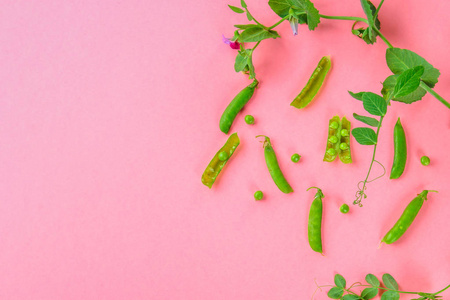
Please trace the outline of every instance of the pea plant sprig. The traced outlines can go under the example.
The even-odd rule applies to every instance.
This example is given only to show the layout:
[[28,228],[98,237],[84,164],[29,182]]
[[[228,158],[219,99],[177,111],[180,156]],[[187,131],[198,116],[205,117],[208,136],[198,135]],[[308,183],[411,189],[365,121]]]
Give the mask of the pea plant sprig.
[[[333,16],[320,14],[310,0],[269,0],[268,4],[271,8],[280,18],[273,26],[266,26],[257,21],[249,10],[245,0],[241,0],[241,8],[234,6],[229,6],[235,13],[246,13],[248,20],[253,23],[235,25],[236,29],[232,38],[223,40],[234,49],[239,48],[234,67],[236,72],[242,72],[248,75],[250,79],[256,79],[256,74],[252,59],[255,50],[261,42],[270,38],[280,38],[279,34],[273,29],[285,21],[289,22],[294,35],[298,35],[298,24],[306,24],[310,30],[316,30],[322,19],[354,21],[350,32],[368,44],[374,44],[378,37],[388,46],[386,53],[386,63],[393,74],[385,79],[380,94],[369,92],[350,93],[354,98],[363,102],[364,110],[380,119],[354,114],[354,118],[377,130],[365,127],[356,128],[351,132],[359,144],[366,145],[374,145],[373,153],[368,172],[364,180],[359,182],[354,203],[360,206],[363,199],[367,198],[366,191],[368,183],[384,175],[379,176],[374,179],[369,180],[370,173],[375,162],[381,165],[385,171],[384,166],[375,159],[378,137],[383,120],[391,100],[409,104],[420,100],[428,93],[450,109],[450,103],[433,90],[440,75],[439,70],[435,68],[422,57],[410,50],[406,49],[395,48],[381,32],[381,23],[379,19],[380,10],[385,0],[381,0],[378,7],[368,0],[359,0],[366,18],[347,16]],[[251,48],[246,50],[245,45],[252,42],[257,43]],[[361,27],[356,26],[361,23],[365,25]]]
[[[384,288],[381,284],[378,278],[374,275],[369,273],[365,277],[366,285],[359,282],[353,284],[347,288],[346,280],[342,275],[338,274],[335,275],[334,280],[335,285],[330,285],[318,286],[316,290],[322,290],[323,287],[331,287],[327,294],[328,297],[332,299],[353,300],[365,300],[372,299],[378,296],[379,292],[383,292],[381,296],[381,300],[396,300],[400,299],[400,294],[405,294],[416,295],[419,297],[410,300],[435,300],[443,298],[439,294],[450,288],[450,285],[437,292],[433,293],[403,291],[399,290],[399,285],[392,275],[386,273],[382,275],[382,281]],[[353,290],[358,287],[363,287],[364,289],[358,293]]]

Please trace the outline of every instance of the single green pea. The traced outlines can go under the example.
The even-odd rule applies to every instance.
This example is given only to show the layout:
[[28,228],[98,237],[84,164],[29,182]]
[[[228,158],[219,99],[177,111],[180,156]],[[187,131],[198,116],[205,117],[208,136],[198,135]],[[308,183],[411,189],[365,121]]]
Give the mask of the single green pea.
[[345,214],[349,212],[349,206],[347,204],[343,204],[340,208],[340,212]]
[[332,156],[336,155],[336,150],[332,148],[331,148],[326,151],[328,154]]
[[347,143],[341,143],[339,146],[340,149],[343,150],[347,150],[349,148]]
[[253,124],[254,124],[255,120],[253,116],[251,115],[246,115],[245,118],[245,122],[250,125]]
[[255,201],[256,200],[262,200],[263,196],[263,192],[261,191],[256,191],[254,194]]
[[337,143],[338,139],[336,136],[331,136],[328,140],[329,142],[333,144]]
[[342,129],[340,133],[342,134],[340,135],[346,137],[349,136],[349,133],[347,129]]
[[300,159],[301,156],[297,153],[293,154],[291,157],[291,161],[295,163],[297,163]]
[[333,129],[337,129],[339,127],[339,123],[335,121],[334,121],[328,126]]
[[425,166],[428,166],[430,163],[430,158],[427,156],[422,156],[421,159],[421,164]]
[[218,155],[218,157],[220,161],[224,161],[228,159],[229,157],[227,152],[223,151],[221,151]]

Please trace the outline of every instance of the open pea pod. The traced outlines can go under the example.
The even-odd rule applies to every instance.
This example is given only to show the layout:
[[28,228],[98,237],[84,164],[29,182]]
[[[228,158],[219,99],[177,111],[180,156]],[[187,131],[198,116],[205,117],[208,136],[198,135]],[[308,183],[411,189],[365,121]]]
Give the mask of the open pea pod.
[[201,180],[203,184],[211,188],[217,177],[240,143],[240,140],[237,133],[233,133],[228,139],[225,144],[215,155],[206,168],[202,176]]
[[351,150],[350,145],[350,141],[351,123],[344,116],[341,121],[340,140],[339,148],[338,153],[341,162],[346,163],[344,164],[352,163]]
[[338,155],[339,147],[339,143],[341,138],[340,136],[341,126],[340,117],[336,115],[332,118],[329,121],[328,134],[326,150],[323,160],[327,162],[331,162],[335,160]]
[[311,76],[306,85],[298,95],[291,103],[290,105],[300,109],[305,107],[311,102],[318,92],[322,85],[324,81],[327,74],[331,67],[331,61],[330,56],[324,56],[319,62],[317,66]]

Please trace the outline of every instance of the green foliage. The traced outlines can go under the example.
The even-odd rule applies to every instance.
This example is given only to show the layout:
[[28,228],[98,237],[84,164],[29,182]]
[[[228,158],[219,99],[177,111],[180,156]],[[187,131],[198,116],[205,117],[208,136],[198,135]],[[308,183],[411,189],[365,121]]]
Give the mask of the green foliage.
[[313,30],[317,27],[320,22],[320,17],[318,11],[310,0],[269,0],[269,5],[274,12],[282,18],[287,17],[291,9],[294,13],[296,18],[299,19],[299,23],[302,24],[307,23],[309,30]]
[[329,298],[334,299],[340,299],[342,296],[344,292],[344,290],[342,288],[338,287],[332,287],[327,294]]
[[374,118],[370,117],[362,116],[355,113],[353,113],[353,117],[357,120],[358,120],[370,126],[377,127],[378,127],[379,123],[379,121]]
[[362,298],[367,299],[371,299],[375,298],[378,294],[379,289],[376,287],[369,287],[371,288],[366,288],[362,291],[361,296]]
[[260,26],[256,26],[254,27],[246,28],[240,35],[238,40],[242,43],[251,42],[257,42],[265,39],[272,38],[276,38],[280,37],[278,33],[276,31],[270,30],[265,29],[267,28],[263,28]]
[[382,280],[384,285],[388,288],[394,290],[398,290],[399,287],[397,282],[396,281],[393,277],[393,276],[387,273],[386,273],[382,275]]
[[[416,90],[409,94],[405,96],[392,98],[393,101],[396,101],[408,104],[421,100],[426,94],[427,93],[423,88],[419,87]],[[387,77],[383,83],[383,87],[381,91],[382,94],[385,99],[389,99],[387,98],[394,93],[394,89],[397,83],[398,77],[401,75],[392,75],[388,77]]]
[[373,115],[379,116],[383,116],[386,114],[387,110],[387,105],[386,100],[382,97],[378,95],[371,92],[365,92],[362,97],[364,109],[368,112]]
[[419,87],[420,83],[420,79],[424,72],[424,66],[417,66],[407,70],[400,74],[397,80],[396,84],[394,88],[393,97],[403,97],[408,95],[412,93]]
[[357,100],[358,100],[362,101],[363,99],[362,100],[363,95],[367,92],[364,92],[354,93],[350,91],[347,92],[351,95],[351,96]]
[[386,292],[382,294],[381,300],[399,300],[400,296],[398,292],[394,291],[386,291]]
[[238,7],[233,6],[229,5],[227,6],[233,11],[240,14],[245,12],[244,11],[244,10]]
[[346,294],[348,295],[343,295],[345,296],[341,299],[346,300],[356,300],[361,298],[356,295],[352,294]]
[[364,127],[357,127],[352,130],[352,133],[357,142],[362,145],[375,145],[377,142],[377,135],[373,129]]
[[374,287],[378,287],[380,286],[380,282],[376,276],[372,274],[368,273],[370,274],[367,274],[365,278],[366,282],[370,284],[370,285]]
[[365,28],[363,27],[355,29],[354,28],[357,22],[355,22],[352,29],[352,33],[357,36],[364,40],[368,44],[372,44],[376,42],[376,38],[378,34],[375,32],[374,28],[380,29],[381,27],[380,20],[379,22],[378,16],[375,16],[376,11],[376,7],[369,1],[361,0],[361,4],[366,15],[368,18],[369,27]]
[[421,75],[421,80],[425,83],[430,87],[434,87],[437,82],[440,75],[439,70],[435,68],[423,58],[417,54],[411,51],[406,49],[394,48],[388,48],[386,51],[386,61],[389,68],[393,73],[398,75],[409,69],[419,66],[424,67],[424,72],[422,76]]
[[336,274],[334,278],[334,281],[337,287],[345,288],[346,286],[346,282],[345,278],[341,275],[340,274]]

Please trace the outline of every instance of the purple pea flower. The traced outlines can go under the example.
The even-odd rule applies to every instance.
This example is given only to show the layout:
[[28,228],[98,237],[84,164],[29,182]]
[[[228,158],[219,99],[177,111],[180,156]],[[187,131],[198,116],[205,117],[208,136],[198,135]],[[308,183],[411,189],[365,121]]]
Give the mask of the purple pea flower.
[[294,35],[294,36],[298,34],[298,19],[296,17],[292,17],[292,15],[289,19],[289,22]]
[[222,34],[223,40],[223,42],[228,45],[233,49],[240,49],[240,45],[239,42],[235,41],[233,41],[229,38],[227,38],[223,35]]

